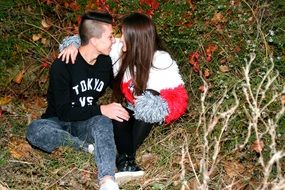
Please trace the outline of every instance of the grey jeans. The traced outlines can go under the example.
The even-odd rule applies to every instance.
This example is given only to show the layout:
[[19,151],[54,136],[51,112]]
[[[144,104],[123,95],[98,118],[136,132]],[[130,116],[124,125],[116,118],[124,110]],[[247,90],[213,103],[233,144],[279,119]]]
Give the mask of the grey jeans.
[[61,146],[70,146],[78,150],[87,150],[89,144],[93,144],[94,148],[94,159],[96,163],[98,171],[98,176],[99,180],[106,176],[114,176],[115,170],[116,149],[114,139],[112,120],[102,115],[98,115],[84,121],[71,122],[67,122],[61,121],[56,117],[45,119],[41,119],[33,121],[28,127],[27,132],[27,139],[33,146],[38,148],[46,152],[50,153],[57,148]]

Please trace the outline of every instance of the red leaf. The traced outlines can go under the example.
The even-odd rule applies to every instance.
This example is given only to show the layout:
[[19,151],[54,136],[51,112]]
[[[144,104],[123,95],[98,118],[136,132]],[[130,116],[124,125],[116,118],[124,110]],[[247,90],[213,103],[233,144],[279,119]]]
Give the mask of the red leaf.
[[264,142],[261,140],[255,140],[251,146],[251,150],[257,152],[257,153],[261,153],[264,147]]
[[41,60],[41,67],[44,68],[49,68],[49,66],[48,59],[45,58]]
[[49,64],[47,62],[43,62],[41,65],[42,68],[49,68]]
[[140,5],[144,5],[145,4],[150,7],[150,10],[147,10],[146,14],[149,16],[151,16],[155,13],[153,12],[158,9],[160,5],[160,3],[155,0],[140,0]]
[[183,24],[183,26],[187,28],[191,28],[189,27],[193,26],[193,22],[190,21]]
[[206,61],[209,62],[212,60],[212,55],[217,49],[217,45],[213,44],[210,44],[206,49]]
[[152,10],[147,10],[146,15],[148,15],[150,18],[154,13],[154,11]]
[[75,11],[80,10],[80,5],[79,5],[75,2],[73,2],[69,4],[70,9],[75,10]]
[[193,52],[189,54],[189,62],[192,66],[193,71],[197,73],[198,72],[200,71],[199,60],[200,54],[197,52]]
[[210,76],[210,72],[209,69],[205,69],[204,73],[204,77],[207,78]]
[[79,25],[81,20],[81,16],[79,15],[77,15],[76,20],[78,25]]
[[205,87],[206,86],[202,85],[198,88],[201,93],[204,93],[205,91]]
[[44,0],[42,1],[48,5],[52,5],[51,4],[55,3],[55,0]]

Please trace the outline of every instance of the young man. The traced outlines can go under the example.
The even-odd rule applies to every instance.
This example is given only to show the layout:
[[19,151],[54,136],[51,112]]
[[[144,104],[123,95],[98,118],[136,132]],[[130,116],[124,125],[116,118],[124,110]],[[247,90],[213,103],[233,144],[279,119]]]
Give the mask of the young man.
[[129,119],[128,112],[123,108],[121,104],[115,103],[104,105],[97,105],[98,98],[103,95],[105,90],[110,84],[113,78],[112,62],[109,56],[114,39],[112,32],[112,16],[108,14],[93,11],[83,14],[79,28],[79,35],[82,42],[74,64],[67,64],[59,59],[55,60],[51,67],[48,92],[47,96],[48,102],[48,107],[42,118],[33,122],[28,126],[27,135],[27,140],[34,146],[49,153],[61,146],[70,146],[78,150],[88,151],[94,153],[94,157],[98,170],[98,175],[100,186],[100,190],[119,190],[118,185],[114,182],[116,151],[113,132],[113,127],[111,119],[121,122]]

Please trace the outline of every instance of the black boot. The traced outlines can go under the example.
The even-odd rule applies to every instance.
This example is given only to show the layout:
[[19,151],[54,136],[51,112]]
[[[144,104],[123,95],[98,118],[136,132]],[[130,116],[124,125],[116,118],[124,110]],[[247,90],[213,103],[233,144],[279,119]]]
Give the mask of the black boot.
[[135,158],[136,157],[125,154],[121,154],[117,156],[116,163],[117,168],[118,172],[115,175],[116,182],[120,185],[121,185],[130,181],[133,180],[140,178],[144,175],[144,171],[138,166],[137,165],[135,161]]
[[116,165],[119,173],[120,172],[131,172],[142,171],[142,169],[136,164],[135,160],[135,156],[131,155],[124,154],[120,154],[119,156],[118,154],[116,161]]

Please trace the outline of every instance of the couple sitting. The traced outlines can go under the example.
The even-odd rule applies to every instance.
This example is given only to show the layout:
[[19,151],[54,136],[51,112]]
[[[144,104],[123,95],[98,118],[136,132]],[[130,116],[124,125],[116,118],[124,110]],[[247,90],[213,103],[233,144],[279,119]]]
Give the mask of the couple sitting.
[[[167,52],[162,49],[155,26],[150,18],[143,14],[133,13],[124,17],[122,21],[122,37],[116,40],[113,36],[112,23],[113,17],[106,13],[91,11],[82,15],[79,31],[79,37],[68,37],[61,46],[62,51],[59,56],[62,59],[56,59],[50,68],[49,85],[47,96],[48,106],[41,119],[33,121],[28,127],[27,134],[27,139],[33,146],[49,153],[61,146],[70,146],[78,150],[87,151],[94,154],[94,159],[97,165],[100,190],[119,190],[118,184],[114,181],[119,182],[125,178],[144,175],[144,172],[136,165],[135,156],[136,151],[149,134],[155,123],[169,123],[177,119],[186,111],[188,96],[176,63]],[[113,93],[117,102],[103,105],[98,105],[98,100],[109,86],[113,89]]]

